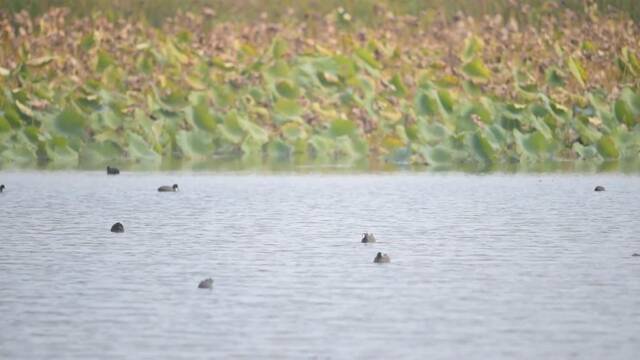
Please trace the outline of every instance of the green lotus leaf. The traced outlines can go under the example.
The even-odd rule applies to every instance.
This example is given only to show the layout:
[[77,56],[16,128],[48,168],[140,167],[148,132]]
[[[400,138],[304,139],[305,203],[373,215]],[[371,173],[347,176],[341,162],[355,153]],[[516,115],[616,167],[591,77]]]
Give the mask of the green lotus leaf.
[[423,154],[428,164],[444,164],[451,163],[454,159],[452,154],[452,150],[446,146],[441,144],[433,147],[427,146],[422,150],[422,154]]
[[441,124],[436,122],[428,123],[425,121],[418,121],[417,124],[418,136],[422,141],[424,143],[431,144],[438,143],[443,141],[449,136],[450,132],[448,129]]
[[289,118],[298,116],[302,114],[303,108],[299,105],[297,101],[290,99],[284,98],[280,98],[274,105],[274,111],[278,114]]
[[11,126],[8,121],[4,116],[0,115],[0,133],[7,133],[11,131],[12,130]]
[[577,142],[573,144],[572,149],[581,159],[585,160],[589,160],[599,158],[599,155],[597,150],[595,146],[592,145],[586,146],[583,145],[578,142]]
[[268,143],[267,148],[268,154],[270,158],[277,159],[285,159],[291,156],[293,150],[291,146],[279,139],[274,139]]
[[192,158],[200,156],[205,157],[211,155],[214,149],[211,136],[209,133],[199,130],[188,131],[180,130],[176,134],[176,143],[182,152],[183,155],[188,158]]
[[416,106],[416,111],[418,115],[434,115],[438,113],[440,109],[438,104],[438,100],[437,100],[432,96],[424,91],[420,91],[416,96],[415,100]]
[[484,45],[482,39],[474,35],[471,35],[465,39],[464,49],[462,55],[462,60],[469,61],[475,57],[481,55]]
[[464,80],[462,83],[463,88],[466,93],[472,96],[480,96],[484,93],[483,92],[482,88],[477,84],[472,81],[468,80]]
[[620,153],[620,158],[627,158],[634,159],[640,152],[640,132],[636,131],[628,131],[623,128],[619,128],[617,133],[615,137],[616,141],[615,142]]
[[7,121],[11,126],[13,128],[19,128],[22,124],[22,119],[20,114],[15,106],[10,104],[7,102],[4,107],[4,116]]
[[190,111],[192,119],[196,126],[201,129],[211,132],[215,132],[218,124],[216,120],[209,111],[209,107],[207,104],[205,99],[201,99],[195,106],[190,107]]
[[613,137],[608,135],[606,136],[602,136],[598,142],[596,147],[601,156],[605,159],[618,159],[620,156],[616,143]]
[[395,74],[392,78],[390,82],[394,86],[395,94],[398,96],[404,96],[408,93],[408,89],[406,87],[399,74]]
[[627,126],[632,126],[634,122],[634,116],[629,105],[623,100],[620,99],[615,102],[614,106],[614,110],[615,114],[617,120],[621,123],[627,124]]
[[116,143],[121,143],[119,142],[123,140],[123,137],[120,132],[119,132],[114,129],[110,129],[106,128],[107,129],[104,129],[94,136],[94,140],[98,142],[102,142],[109,141]]
[[80,162],[90,164],[101,163],[107,161],[119,160],[122,156],[122,150],[117,144],[111,141],[105,141],[103,142],[96,142],[87,144],[81,148],[79,159],[80,157]]
[[300,123],[294,122],[287,122],[281,127],[281,131],[285,139],[291,141],[295,141],[303,139],[307,137],[306,131]]
[[329,132],[333,137],[337,137],[345,135],[351,135],[356,129],[356,125],[352,121],[348,120],[341,119],[337,119],[332,121],[330,125]]
[[365,48],[359,48],[355,50],[355,52],[356,56],[363,61],[369,66],[374,69],[380,69],[381,67],[380,63],[377,61],[373,53],[367,49]]
[[351,137],[351,142],[353,151],[354,151],[358,156],[365,157],[369,154],[369,145],[365,138],[355,137]]
[[97,56],[96,71],[99,73],[101,73],[109,67],[115,64],[115,60],[114,59],[110,54],[106,52],[101,50],[102,51],[99,51]]
[[278,59],[283,57],[286,53],[288,49],[287,43],[283,40],[279,38],[277,38],[273,40],[272,47],[272,52],[273,58]]
[[289,66],[285,61],[281,60],[278,60],[274,62],[274,64],[268,69],[267,70],[267,74],[277,78],[285,78],[289,76],[291,72],[291,68]]
[[283,80],[276,83],[276,89],[278,93],[282,96],[286,98],[293,99],[297,98],[300,95],[297,87],[290,81],[286,80]]
[[55,163],[61,163],[77,165],[79,158],[78,152],[69,147],[64,138],[58,138],[53,139],[49,142],[45,146],[47,156],[49,160]]
[[584,88],[586,79],[586,72],[583,66],[578,59],[574,58],[575,57],[570,57],[567,61],[567,65],[571,73],[579,84]]
[[623,89],[621,93],[620,98],[622,100],[628,105],[629,109],[633,114],[636,118],[640,116],[640,95],[635,93],[628,87]]
[[[30,141],[35,144],[37,144],[42,141],[46,141],[46,137],[42,135],[41,130],[38,128],[34,126],[29,126],[24,128],[23,133],[27,138]],[[67,143],[65,139],[65,144]]]
[[381,144],[381,146],[390,152],[392,152],[395,150],[400,148],[404,148],[406,145],[405,141],[400,137],[396,134],[388,134],[383,137]]
[[438,90],[437,93],[438,99],[442,107],[446,112],[451,113],[453,112],[455,104],[455,100],[454,98],[449,91],[442,89],[444,90]]
[[136,66],[138,70],[145,74],[150,75],[153,71],[155,64],[154,57],[147,52],[146,52],[141,55],[139,55],[136,61]]
[[529,157],[538,158],[543,157],[547,152],[549,145],[544,136],[538,131],[532,132],[534,133],[524,134],[520,133],[518,130],[514,130],[514,136],[516,144],[517,144],[521,154],[523,154]]
[[490,163],[495,161],[496,157],[496,153],[489,141],[479,132],[477,132],[469,136],[469,145],[475,158],[482,161],[486,163]]
[[218,57],[214,57],[209,60],[209,64],[214,67],[221,70],[226,72],[230,72],[234,70],[235,68],[234,64],[230,62],[224,60]]
[[240,122],[240,126],[245,130],[248,135],[254,139],[254,141],[262,145],[269,141],[269,133],[263,128],[253,122],[249,120],[245,120]]
[[406,147],[402,147],[398,148],[395,148],[389,152],[389,154],[385,157],[388,162],[399,165],[409,165],[411,161],[412,153],[410,148]]
[[531,115],[526,118],[530,121],[531,125],[542,134],[545,138],[545,139],[550,140],[553,138],[553,134],[551,130],[544,120],[538,117]]
[[419,136],[417,124],[413,123],[415,124],[408,124],[405,126],[405,130],[406,136],[411,142],[414,142],[419,143],[421,140]]
[[37,159],[37,147],[31,144],[21,143],[17,143],[10,146],[5,150],[4,150],[0,156],[3,159],[8,162],[13,162],[26,164],[35,162]]
[[490,109],[481,102],[477,102],[470,105],[465,112],[467,118],[473,115],[478,116],[483,123],[488,124],[493,123],[493,115]]
[[184,52],[181,48],[172,42],[168,42],[165,48],[169,61],[174,64],[189,64],[189,55]]
[[126,136],[128,145],[127,150],[128,154],[131,159],[158,159],[159,155],[154,151],[140,135],[130,132]]
[[241,121],[236,112],[229,112],[226,116],[223,124],[218,124],[218,131],[230,142],[236,144],[240,144],[245,135],[245,131],[240,124]]
[[462,70],[464,74],[473,79],[478,80],[483,80],[481,81],[488,80],[491,76],[491,72],[487,66],[484,63],[481,58],[477,57],[469,61],[463,65]]
[[601,138],[602,134],[596,129],[591,126],[592,125],[585,124],[580,120],[574,120],[573,123],[575,129],[580,136],[583,143],[588,145],[597,143],[597,141]]
[[178,110],[183,108],[189,105],[188,102],[188,93],[183,89],[174,89],[165,96],[161,97],[161,103],[169,107],[167,108],[165,107],[166,110]]
[[110,109],[108,109],[100,113],[99,115],[103,124],[112,129],[116,129],[124,125],[124,120],[123,116]]
[[94,46],[96,42],[95,37],[93,32],[91,32],[82,37],[80,41],[80,47],[85,51],[87,51],[94,47]]
[[245,137],[240,146],[243,154],[243,158],[252,158],[262,154],[264,144],[255,140],[252,136]]
[[[336,66],[335,73],[340,76],[347,79],[352,77],[357,74],[357,66],[353,60],[343,55],[337,55],[332,58]],[[328,69],[324,69],[330,72],[332,71]]]
[[505,149],[508,143],[507,134],[504,128],[498,124],[492,124],[487,128],[486,135],[487,140],[492,144],[494,148],[501,149]]
[[54,123],[57,130],[69,136],[77,136],[79,137],[83,135],[86,122],[86,117],[78,112],[73,106],[69,105],[64,108],[64,109],[55,119]]
[[308,142],[311,155],[315,157],[323,157],[332,156],[335,148],[335,141],[332,139],[324,136],[318,135],[314,135],[310,137]]
[[335,152],[336,156],[341,157],[353,158],[357,156],[359,152],[355,148],[353,142],[351,138],[345,135],[339,136],[335,139]]
[[551,67],[546,70],[545,74],[545,78],[547,83],[550,87],[561,87],[565,86],[566,83],[564,79],[565,75],[558,69],[554,67]]

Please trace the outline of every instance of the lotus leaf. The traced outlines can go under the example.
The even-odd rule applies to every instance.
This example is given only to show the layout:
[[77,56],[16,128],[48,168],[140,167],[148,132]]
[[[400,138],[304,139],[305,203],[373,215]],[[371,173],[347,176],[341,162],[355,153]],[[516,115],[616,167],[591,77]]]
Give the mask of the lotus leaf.
[[462,71],[469,77],[475,80],[486,81],[491,77],[491,72],[482,60],[482,59],[478,57],[469,61],[462,66]]
[[605,159],[609,160],[614,159],[618,159],[620,156],[615,140],[610,136],[606,135],[601,137],[597,144],[597,149],[601,156]]

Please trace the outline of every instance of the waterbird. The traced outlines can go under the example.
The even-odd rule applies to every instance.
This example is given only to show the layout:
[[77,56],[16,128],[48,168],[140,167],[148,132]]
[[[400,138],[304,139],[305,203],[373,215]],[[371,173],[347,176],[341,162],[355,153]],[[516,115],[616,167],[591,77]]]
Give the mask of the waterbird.
[[373,233],[365,233],[367,232],[363,233],[363,236],[361,240],[362,243],[369,243],[376,242],[376,239]]
[[605,188],[602,186],[599,185],[595,187],[594,191],[598,192],[605,191]]
[[165,186],[160,186],[158,189],[159,192],[176,192],[178,189],[178,185],[176,184],[172,185],[174,186],[163,185]]
[[111,232],[118,233],[123,233],[124,231],[124,227],[122,223],[118,222],[111,227]]
[[204,280],[203,280],[199,283],[198,288],[205,289],[211,289],[213,284],[213,279],[209,278],[208,278]]
[[107,166],[106,171],[107,169],[107,175],[116,175],[120,173],[119,169],[115,167],[113,167]]
[[387,254],[383,254],[380,252],[379,251],[373,261],[375,263],[388,263],[390,262],[390,258]]
[[640,253],[634,253],[633,252],[632,257],[640,257]]
[[0,193],[2,193],[4,191],[5,187],[4,183],[3,185],[2,183],[0,186]]

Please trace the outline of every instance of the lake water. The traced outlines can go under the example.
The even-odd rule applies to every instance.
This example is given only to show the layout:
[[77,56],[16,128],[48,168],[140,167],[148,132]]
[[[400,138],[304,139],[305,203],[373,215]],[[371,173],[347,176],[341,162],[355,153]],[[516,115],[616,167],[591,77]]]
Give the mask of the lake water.
[[[0,196],[0,359],[133,358],[137,359],[282,358],[342,359],[361,358],[455,359],[637,359],[640,355],[640,257],[630,256],[640,250],[640,177],[633,175],[567,175],[563,174],[483,175],[411,173],[334,175],[310,174],[125,173],[110,177],[101,172],[1,172],[0,179],[8,188]],[[372,261],[378,251],[389,253],[392,263],[375,265]],[[178,193],[157,193],[157,186],[176,183],[181,187]],[[360,244],[363,231],[375,232],[377,244]],[[199,281],[210,276],[215,280],[213,290],[197,289]],[[126,228],[123,234],[110,233],[110,226],[119,220]],[[607,192],[593,192],[595,185],[605,185]]]

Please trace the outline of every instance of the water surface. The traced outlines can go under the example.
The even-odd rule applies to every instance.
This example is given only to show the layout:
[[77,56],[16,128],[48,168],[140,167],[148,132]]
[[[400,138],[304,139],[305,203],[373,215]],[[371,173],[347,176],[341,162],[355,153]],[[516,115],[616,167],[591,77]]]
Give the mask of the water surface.
[[[8,186],[0,198],[0,359],[137,358],[294,358],[535,359],[545,358],[636,359],[640,351],[640,257],[630,257],[640,250],[640,177],[620,175],[476,175],[405,173],[362,175],[260,175],[200,173],[126,173],[108,178],[103,172],[0,172],[0,182]],[[379,243],[360,244],[362,231],[374,231]],[[179,193],[157,193],[158,185],[179,183]],[[390,254],[391,264],[372,264],[378,250]],[[213,290],[196,289],[199,281],[210,276],[215,281]],[[109,227],[118,220],[125,225],[125,234],[110,234]],[[598,183],[607,187],[606,193],[592,192]]]

